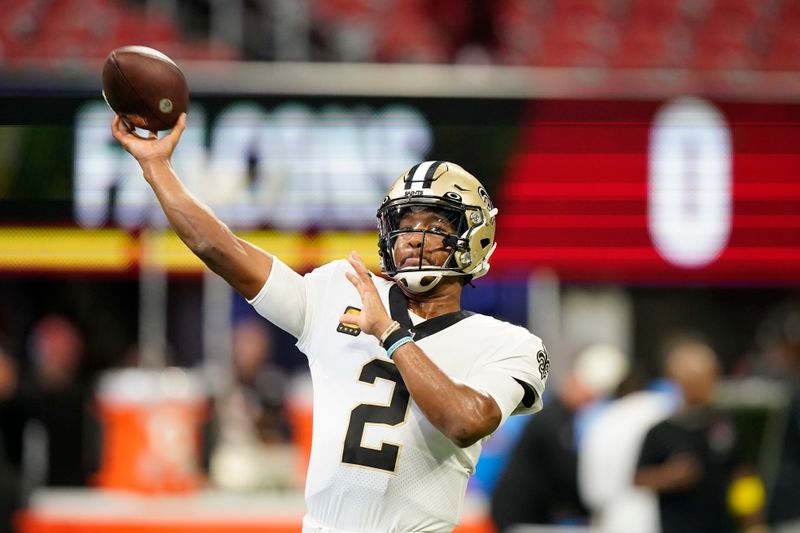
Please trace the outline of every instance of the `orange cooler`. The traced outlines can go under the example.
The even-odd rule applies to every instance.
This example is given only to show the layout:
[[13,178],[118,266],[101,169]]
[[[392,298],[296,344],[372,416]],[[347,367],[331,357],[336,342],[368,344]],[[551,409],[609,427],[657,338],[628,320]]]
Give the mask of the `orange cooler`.
[[152,493],[163,492],[189,492],[204,486],[205,480],[201,466],[201,428],[208,414],[208,397],[200,380],[194,373],[178,368],[168,368],[163,370],[126,369],[113,371],[103,376],[98,386],[97,401],[99,415],[103,425],[103,439],[100,469],[95,479],[97,485],[104,488],[129,490]]

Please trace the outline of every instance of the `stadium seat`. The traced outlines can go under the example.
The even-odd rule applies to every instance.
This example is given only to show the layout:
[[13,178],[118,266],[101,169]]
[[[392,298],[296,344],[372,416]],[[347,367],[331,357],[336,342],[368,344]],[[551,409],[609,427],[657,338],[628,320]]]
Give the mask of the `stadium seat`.
[[495,31],[498,41],[494,56],[497,63],[509,65],[523,65],[532,63],[531,59],[541,45],[545,25],[550,14],[549,7],[542,2],[532,2],[524,0],[510,0],[499,4],[495,13]]
[[[478,7],[464,0],[310,0],[309,8],[311,59],[360,61],[445,63],[458,60],[465,48],[479,47],[490,60],[499,64],[571,67],[731,69],[797,69],[800,46],[800,0],[502,0]],[[194,43],[184,38],[174,18],[143,10],[143,4],[116,0],[6,0],[0,27],[0,61],[7,66],[33,60],[58,66],[59,62],[100,57],[115,47],[136,42],[192,59],[236,59],[247,53],[247,45],[238,51],[223,43],[210,43],[207,36]],[[476,32],[476,16],[483,24]],[[192,8],[192,1],[180,4]]]
[[421,1],[396,4],[396,9],[379,24],[375,46],[375,59],[380,62],[406,62],[445,63],[449,61],[451,51],[445,34],[437,29],[434,23],[421,8]]
[[697,69],[748,69],[757,68],[762,63],[761,58],[764,48],[763,40],[760,36],[756,22],[745,17],[740,12],[725,14],[712,12],[706,23],[698,31],[694,56],[690,66]]
[[533,64],[544,66],[568,66],[599,67],[608,65],[610,51],[616,46],[617,32],[612,22],[605,18],[590,14],[571,17],[566,15],[556,16],[549,22],[540,47],[532,57]]
[[47,2],[37,2],[33,0],[7,0],[4,15],[0,23],[0,59],[5,56],[4,63],[14,66],[20,66],[32,62],[47,68],[62,68],[76,62],[103,57],[113,48],[134,43],[148,45],[170,54],[185,49],[195,58],[233,59],[241,56],[225,44],[211,46],[207,41],[196,46],[182,39],[179,29],[170,17],[132,6],[120,0],[51,0]]
[[691,42],[688,28],[682,25],[676,24],[669,27],[657,27],[653,28],[640,25],[636,25],[623,31],[619,45],[613,56],[611,66],[619,68],[681,68],[686,66],[687,57],[691,50]]
[[800,69],[800,17],[796,18],[790,16],[789,18],[783,19],[782,23],[774,33],[767,51],[764,67],[773,70],[796,70]]

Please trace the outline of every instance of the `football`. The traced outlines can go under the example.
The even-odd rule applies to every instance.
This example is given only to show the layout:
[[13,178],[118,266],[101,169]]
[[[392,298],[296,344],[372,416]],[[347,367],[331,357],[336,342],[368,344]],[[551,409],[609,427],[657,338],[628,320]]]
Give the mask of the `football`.
[[104,63],[102,74],[103,95],[108,105],[130,125],[147,130],[156,131],[166,130],[173,127],[181,113],[187,110],[189,97],[186,79],[182,71],[168,56],[157,50],[143,46],[127,46],[113,49]]

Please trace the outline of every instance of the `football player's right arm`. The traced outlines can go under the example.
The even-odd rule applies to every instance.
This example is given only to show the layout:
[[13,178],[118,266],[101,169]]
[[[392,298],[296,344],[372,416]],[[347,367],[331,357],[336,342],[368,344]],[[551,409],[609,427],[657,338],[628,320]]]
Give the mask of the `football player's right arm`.
[[161,139],[156,139],[153,133],[149,139],[143,139],[128,129],[119,116],[115,116],[112,126],[113,137],[140,163],[145,178],[154,191],[172,227],[184,243],[213,271],[222,277],[236,290],[246,298],[254,298],[265,284],[271,272],[273,260],[272,256],[263,250],[235,236],[224,223],[215,216],[212,211],[189,192],[172,169],[170,159],[184,129],[186,117],[184,113],[170,133]]
[[675,432],[666,430],[664,425],[656,425],[647,432],[641,447],[633,480],[635,485],[658,493],[679,491],[689,489],[697,484],[702,473],[700,464],[686,439],[676,437]]
[[671,492],[689,489],[697,484],[702,473],[698,460],[688,453],[682,453],[674,456],[659,464],[638,467],[634,476],[634,485],[657,492]]

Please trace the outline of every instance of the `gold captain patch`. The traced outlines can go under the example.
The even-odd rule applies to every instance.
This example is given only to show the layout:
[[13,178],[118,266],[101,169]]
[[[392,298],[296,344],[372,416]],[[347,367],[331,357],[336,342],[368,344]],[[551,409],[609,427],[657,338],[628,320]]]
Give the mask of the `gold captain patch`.
[[[360,328],[357,324],[349,323],[339,323],[337,330],[338,332],[343,333],[354,336],[358,336],[361,332]],[[361,309],[352,306],[348,306],[345,310],[343,314],[357,315],[361,313]]]

